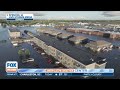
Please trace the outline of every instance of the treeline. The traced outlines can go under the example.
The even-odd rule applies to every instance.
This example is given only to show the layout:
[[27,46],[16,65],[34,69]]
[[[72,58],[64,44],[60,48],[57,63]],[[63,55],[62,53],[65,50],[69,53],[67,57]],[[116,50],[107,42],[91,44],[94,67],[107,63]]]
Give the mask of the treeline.
[[109,24],[120,24],[120,20],[39,20],[25,21],[8,21],[4,19],[0,19],[0,23],[3,25],[6,25],[4,24],[9,25],[13,25],[17,26],[24,25],[32,25],[37,23],[44,24],[48,25],[50,23],[59,24],[59,22],[69,22],[67,23],[72,22],[81,22],[85,23],[83,22],[92,23],[96,23]]
[[0,18],[0,22],[1,24],[12,25],[18,26],[23,25],[32,25],[37,23],[49,25],[47,24],[51,23],[57,23],[57,21],[53,20],[39,20],[25,21],[9,21],[1,19]]

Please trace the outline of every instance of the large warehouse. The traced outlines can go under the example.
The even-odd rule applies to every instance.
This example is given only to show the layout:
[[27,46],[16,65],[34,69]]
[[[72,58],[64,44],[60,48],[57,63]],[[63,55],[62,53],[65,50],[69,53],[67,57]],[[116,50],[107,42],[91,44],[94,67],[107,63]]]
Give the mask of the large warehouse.
[[33,42],[35,43],[44,50],[47,54],[52,56],[58,60],[64,65],[69,68],[93,68],[91,69],[98,68],[105,68],[106,64],[106,61],[102,61],[104,60],[100,58],[96,58],[92,55],[91,54],[78,49],[78,48],[75,47],[66,42],[66,43],[61,41],[55,37],[52,37],[48,35],[46,35],[42,33],[38,36],[37,35],[33,35],[30,33],[31,36],[33,36]]

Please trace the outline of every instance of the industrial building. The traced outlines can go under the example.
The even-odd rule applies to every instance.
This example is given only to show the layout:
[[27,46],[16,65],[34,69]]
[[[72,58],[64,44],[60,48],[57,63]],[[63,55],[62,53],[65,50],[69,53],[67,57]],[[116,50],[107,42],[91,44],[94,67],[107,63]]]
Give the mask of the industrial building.
[[21,33],[18,29],[14,28],[9,28],[8,33],[9,31],[10,38],[17,38],[21,37]]
[[105,37],[115,39],[120,39],[120,33],[112,32],[108,32],[97,30],[90,29],[80,28],[67,28],[66,31],[77,33],[81,33],[85,34],[94,35]]
[[88,42],[88,38],[83,36],[75,36],[73,37],[68,39],[69,42],[73,44],[81,44],[79,43],[84,44]]
[[106,64],[106,61],[102,60],[104,59],[99,59],[95,57],[89,53],[82,51],[66,42],[65,44],[65,42],[61,42],[60,40],[55,37],[50,38],[52,37],[51,36],[43,34],[42,32],[40,35],[41,36],[30,34],[32,33],[27,33],[31,36],[33,36],[33,39],[32,39],[34,43],[35,43],[44,50],[47,54],[52,56],[68,68],[92,68],[90,69],[99,68],[105,68]]
[[107,48],[111,48],[113,45],[109,42],[101,40],[97,41],[93,41],[89,43],[86,44],[85,47],[89,48],[94,51],[100,51]]

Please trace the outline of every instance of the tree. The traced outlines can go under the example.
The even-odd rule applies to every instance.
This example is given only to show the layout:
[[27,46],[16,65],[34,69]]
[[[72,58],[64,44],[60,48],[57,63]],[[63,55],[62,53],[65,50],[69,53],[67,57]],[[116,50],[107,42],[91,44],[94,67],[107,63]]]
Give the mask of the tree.
[[19,50],[18,53],[20,59],[23,59],[24,52],[21,50]]
[[27,48],[25,51],[25,55],[27,59],[28,58],[30,57],[30,52]]

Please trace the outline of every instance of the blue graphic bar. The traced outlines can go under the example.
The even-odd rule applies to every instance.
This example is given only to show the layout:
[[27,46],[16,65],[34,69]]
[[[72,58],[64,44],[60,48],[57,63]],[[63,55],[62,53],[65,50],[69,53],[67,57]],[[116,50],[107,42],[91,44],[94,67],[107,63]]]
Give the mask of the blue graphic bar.
[[46,72],[45,69],[18,69],[18,73],[45,73]]
[[26,73],[19,73],[18,76],[99,76],[97,77],[102,76],[114,76],[114,73],[97,73],[99,74],[93,73],[88,73],[90,74],[86,73],[88,74],[82,73],[28,73],[30,74]]
[[32,19],[23,19],[26,20],[34,20]]
[[114,73],[114,69],[18,69],[18,73]]
[[9,20],[17,20],[15,19],[6,19]]

